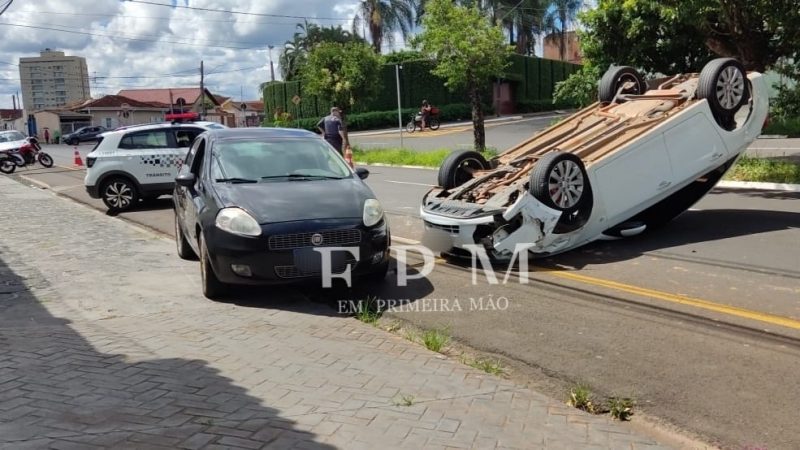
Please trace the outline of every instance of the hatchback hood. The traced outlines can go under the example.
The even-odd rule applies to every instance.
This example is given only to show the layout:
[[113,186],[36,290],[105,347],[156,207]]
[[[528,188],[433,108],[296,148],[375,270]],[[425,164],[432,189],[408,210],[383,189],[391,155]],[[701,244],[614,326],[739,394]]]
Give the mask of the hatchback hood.
[[218,183],[213,186],[220,200],[220,207],[238,206],[250,212],[260,224],[305,220],[336,218],[361,218],[363,214],[363,204],[366,199],[375,197],[369,188],[359,179],[354,177],[340,180],[278,181],[258,183]]

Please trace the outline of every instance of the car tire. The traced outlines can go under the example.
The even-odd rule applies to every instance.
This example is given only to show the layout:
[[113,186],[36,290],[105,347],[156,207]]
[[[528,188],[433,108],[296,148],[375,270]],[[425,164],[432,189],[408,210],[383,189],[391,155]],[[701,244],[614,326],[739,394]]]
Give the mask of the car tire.
[[122,177],[114,177],[109,180],[104,182],[100,191],[102,200],[110,212],[116,213],[128,210],[138,202],[139,196],[136,186],[130,179]]
[[469,170],[486,170],[491,167],[483,155],[475,151],[467,150],[457,150],[450,153],[443,161],[438,173],[438,184],[446,190],[452,189],[461,185],[473,178]]
[[[633,68],[628,66],[611,66],[604,74],[599,83],[598,97],[601,103],[611,103],[615,98],[620,87],[626,82],[634,82],[634,88],[622,92],[626,94],[643,95],[647,90],[647,84],[641,74]],[[618,102],[624,102],[624,99],[617,99]]]
[[199,238],[200,260],[201,275],[203,295],[208,299],[215,300],[221,299],[226,290],[226,285],[219,281],[211,265],[208,251],[202,231]]
[[570,215],[582,208],[591,196],[591,191],[589,187],[589,180],[582,160],[576,154],[554,151],[545,155],[535,164],[531,174],[529,191],[535,198],[549,207]]
[[748,102],[750,97],[749,84],[744,67],[740,62],[732,58],[718,58],[711,61],[704,66],[699,77],[696,97],[707,101],[715,119],[720,126],[726,129],[732,129],[734,125],[733,120],[735,115],[742,106]]
[[177,212],[175,214],[175,236],[177,251],[178,256],[182,259],[187,260],[196,260],[197,256],[194,250],[193,250],[182,229],[179,222]]
[[77,138],[73,138],[66,144],[76,146],[80,144],[80,142]]

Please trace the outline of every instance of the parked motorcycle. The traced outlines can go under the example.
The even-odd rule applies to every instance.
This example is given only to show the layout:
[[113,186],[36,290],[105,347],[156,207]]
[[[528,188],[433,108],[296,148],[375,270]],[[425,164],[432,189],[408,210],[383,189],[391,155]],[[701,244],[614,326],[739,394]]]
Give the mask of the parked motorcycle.
[[10,174],[14,172],[17,166],[15,158],[11,156],[6,153],[0,153],[0,172],[6,174]]
[[[21,167],[34,164],[37,160],[44,167],[48,168],[52,167],[54,163],[52,157],[48,154],[41,150],[41,146],[36,138],[31,137],[26,144],[22,145],[19,149],[8,151],[6,154],[14,161],[15,165]],[[3,170],[3,173],[10,173]]]
[[[422,116],[421,112],[417,112],[416,114],[412,115],[410,120],[407,124],[406,128],[409,133],[413,133],[418,127],[422,131]],[[440,126],[439,113],[438,108],[432,108],[428,120],[427,126],[432,130],[438,130]]]

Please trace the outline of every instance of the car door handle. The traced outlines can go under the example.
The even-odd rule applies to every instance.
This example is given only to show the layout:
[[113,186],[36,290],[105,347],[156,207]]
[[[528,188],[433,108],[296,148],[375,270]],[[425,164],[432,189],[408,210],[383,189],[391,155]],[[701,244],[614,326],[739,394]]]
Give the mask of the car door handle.
[[663,182],[659,183],[658,188],[660,190],[662,190],[670,186],[671,184],[671,182],[667,181],[661,181]]
[[711,155],[711,159],[714,160],[718,159],[724,155],[722,152],[718,152]]

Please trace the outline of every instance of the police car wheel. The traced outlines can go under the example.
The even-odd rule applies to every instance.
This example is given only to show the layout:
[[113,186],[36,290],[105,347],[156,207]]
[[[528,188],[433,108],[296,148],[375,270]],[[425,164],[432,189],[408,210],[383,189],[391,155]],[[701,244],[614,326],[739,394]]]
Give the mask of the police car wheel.
[[121,212],[129,209],[138,202],[139,198],[135,185],[128,179],[120,177],[116,177],[105,182],[101,190],[103,202],[111,212]]

